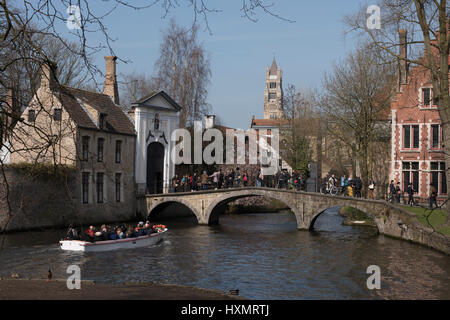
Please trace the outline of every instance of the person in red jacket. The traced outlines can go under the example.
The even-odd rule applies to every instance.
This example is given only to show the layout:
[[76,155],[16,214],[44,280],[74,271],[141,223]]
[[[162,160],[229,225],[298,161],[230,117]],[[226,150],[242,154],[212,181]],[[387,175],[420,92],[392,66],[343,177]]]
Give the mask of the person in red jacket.
[[90,226],[89,229],[88,229],[84,232],[92,243],[95,238],[95,228],[92,226]]

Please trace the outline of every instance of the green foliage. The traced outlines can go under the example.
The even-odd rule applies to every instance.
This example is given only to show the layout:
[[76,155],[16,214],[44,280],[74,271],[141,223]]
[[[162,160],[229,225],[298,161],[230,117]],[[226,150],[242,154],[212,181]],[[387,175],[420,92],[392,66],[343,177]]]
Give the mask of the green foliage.
[[373,220],[363,212],[359,210],[352,207],[342,207],[340,211],[340,214],[344,216],[349,218],[354,221],[364,221]]
[[49,164],[45,164],[37,163],[39,164],[21,163],[16,164],[10,164],[6,165],[7,168],[11,168],[24,175],[31,178],[54,179],[52,180],[59,179],[63,180],[73,175],[77,168],[73,166],[63,166],[59,165],[57,166]]

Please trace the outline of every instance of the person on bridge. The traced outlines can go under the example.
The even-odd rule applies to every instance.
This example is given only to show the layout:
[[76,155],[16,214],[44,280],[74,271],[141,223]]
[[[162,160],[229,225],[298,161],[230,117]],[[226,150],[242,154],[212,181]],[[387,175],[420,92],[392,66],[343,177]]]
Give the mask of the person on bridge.
[[437,191],[436,187],[432,184],[430,184],[430,190],[429,201],[430,209],[433,209],[433,206],[438,207],[437,200]]
[[208,186],[208,179],[209,177],[206,171],[203,171],[203,173],[201,177],[201,180],[202,190],[206,190]]
[[407,189],[408,197],[408,205],[413,206],[411,205],[416,205],[414,198],[414,193],[417,191],[415,191],[412,183],[411,181],[408,185]]
[[373,200],[375,199],[375,183],[372,178],[371,180],[370,178],[369,183],[369,187],[368,185],[369,193],[369,198]]
[[220,189],[220,183],[221,169],[218,169],[220,170],[215,172],[209,177],[213,178],[213,181],[215,185],[215,190]]
[[399,205],[400,203],[401,198],[402,190],[401,192],[400,182],[397,182],[397,185],[395,190],[396,194],[396,200]]
[[241,183],[241,175],[239,167],[237,167],[235,171],[235,177],[236,187],[239,188]]
[[248,185],[248,178],[249,180],[247,172],[244,172],[243,179],[244,187],[247,187]]

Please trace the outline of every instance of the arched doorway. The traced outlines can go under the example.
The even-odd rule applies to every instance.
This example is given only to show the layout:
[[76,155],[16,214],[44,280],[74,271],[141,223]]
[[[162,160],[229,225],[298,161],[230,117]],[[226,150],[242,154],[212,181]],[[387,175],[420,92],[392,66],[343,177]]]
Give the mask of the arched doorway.
[[163,177],[164,169],[164,146],[160,143],[154,142],[148,145],[147,152],[147,193],[152,194],[158,194],[163,193],[163,183],[164,175]]

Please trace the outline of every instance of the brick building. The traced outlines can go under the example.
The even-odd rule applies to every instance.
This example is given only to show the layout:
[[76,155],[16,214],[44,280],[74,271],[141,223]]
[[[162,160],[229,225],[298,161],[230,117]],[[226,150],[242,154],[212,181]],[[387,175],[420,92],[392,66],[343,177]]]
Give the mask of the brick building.
[[115,57],[106,57],[106,76],[103,94],[63,86],[58,83],[55,74],[55,66],[51,63],[43,63],[40,86],[22,115],[23,121],[17,123],[14,129],[14,134],[11,138],[11,151],[10,160],[11,164],[23,163],[56,165],[75,169],[76,188],[71,190],[71,199],[80,216],[102,215],[104,221],[119,219],[125,220],[135,216],[135,198],[134,160],[136,136],[133,123],[120,107],[116,77]]
[[[408,184],[412,182],[419,198],[428,198],[430,190],[430,183],[434,185],[438,191],[438,199],[445,199],[447,195],[447,188],[445,176],[445,166],[442,134],[443,134],[441,122],[433,94],[430,71],[422,66],[416,66],[409,68],[403,60],[400,64],[398,89],[391,105],[392,120],[391,133],[392,137],[391,150],[390,176],[396,183],[400,182],[402,190],[406,191]],[[406,30],[399,30],[400,42],[400,53],[401,57],[407,57]]]

